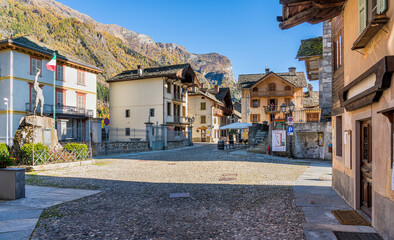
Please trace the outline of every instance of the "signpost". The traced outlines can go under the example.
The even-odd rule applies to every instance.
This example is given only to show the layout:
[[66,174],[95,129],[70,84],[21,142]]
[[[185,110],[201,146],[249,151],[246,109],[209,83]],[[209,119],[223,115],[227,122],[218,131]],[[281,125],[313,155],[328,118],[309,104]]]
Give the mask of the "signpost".
[[293,117],[288,117],[288,125],[293,125],[294,122]]
[[287,129],[287,135],[291,136],[294,135],[294,127],[292,126],[288,126]]

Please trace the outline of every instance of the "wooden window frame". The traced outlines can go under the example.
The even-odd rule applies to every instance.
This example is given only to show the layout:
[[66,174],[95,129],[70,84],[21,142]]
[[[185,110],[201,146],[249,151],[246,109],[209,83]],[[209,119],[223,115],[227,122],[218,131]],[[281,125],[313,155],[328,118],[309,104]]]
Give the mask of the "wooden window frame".
[[287,106],[289,106],[291,102],[291,98],[284,98],[284,104]]
[[205,115],[201,115],[200,122],[202,124],[206,124],[206,116]]
[[182,106],[182,115],[185,119],[186,115],[186,106]]
[[[76,107],[79,109],[87,109],[86,106],[86,93],[83,93],[77,92],[76,96],[77,98]],[[78,99],[79,97],[83,97],[84,99],[84,107],[82,108],[79,107],[78,103],[79,103]]]
[[130,109],[126,109],[125,112],[125,118],[130,118]]
[[[66,93],[67,89],[58,88],[57,87],[55,91],[56,93],[56,97],[55,101],[56,107],[58,103],[57,100],[57,93],[62,93],[63,95],[62,106],[65,106],[66,104]],[[86,102],[86,99],[85,100]]]
[[252,88],[252,92],[258,92],[258,88],[257,87],[253,87],[255,88]]
[[42,67],[42,58],[41,58],[30,56],[30,75],[34,75],[37,73],[33,72],[32,63],[33,63],[33,59],[40,61],[40,67],[41,71],[40,73],[40,77],[42,77],[43,70]]
[[276,83],[269,83],[268,86],[268,90],[271,91],[276,91]]
[[[58,81],[65,81],[65,66],[63,65],[56,65],[56,74],[55,74],[57,82]],[[58,67],[61,67],[62,69],[62,73],[64,73],[60,75],[62,75],[62,79],[59,79],[58,76]]]
[[260,105],[260,100],[258,99],[252,99],[252,108],[258,108]]
[[[77,85],[84,86],[86,86],[86,71],[83,71],[78,69],[77,72]],[[80,78],[79,80],[80,76],[80,73],[83,73],[84,77],[83,85],[81,82],[80,84]]]
[[171,83],[167,83],[168,87],[167,85],[167,93],[170,94],[172,93],[171,88],[172,84]]
[[[200,105],[200,110],[206,110],[206,102],[201,102]],[[204,106],[204,107],[203,108],[203,106]]]
[[338,70],[343,64],[343,38],[342,29],[336,36],[333,41],[332,46],[333,44],[333,59],[334,71]]
[[150,108],[149,111],[149,116],[151,117],[155,117],[155,108]]
[[[342,157],[343,155],[343,121],[342,116],[336,116],[335,119],[335,134],[336,132],[335,141],[335,153],[337,157]],[[338,124],[339,122],[340,120],[340,124]]]

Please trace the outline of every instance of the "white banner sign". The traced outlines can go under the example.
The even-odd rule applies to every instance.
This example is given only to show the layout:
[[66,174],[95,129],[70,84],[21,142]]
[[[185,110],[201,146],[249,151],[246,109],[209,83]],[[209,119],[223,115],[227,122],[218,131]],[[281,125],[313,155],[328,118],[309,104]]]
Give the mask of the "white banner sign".
[[273,130],[272,133],[272,151],[281,152],[285,152],[286,150],[286,130]]

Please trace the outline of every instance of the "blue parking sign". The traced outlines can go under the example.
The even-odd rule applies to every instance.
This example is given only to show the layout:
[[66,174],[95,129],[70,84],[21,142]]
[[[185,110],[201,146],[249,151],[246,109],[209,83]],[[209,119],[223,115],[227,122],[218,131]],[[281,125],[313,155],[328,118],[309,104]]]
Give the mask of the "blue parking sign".
[[293,135],[294,133],[294,127],[292,126],[288,126],[287,130],[287,134],[289,135]]

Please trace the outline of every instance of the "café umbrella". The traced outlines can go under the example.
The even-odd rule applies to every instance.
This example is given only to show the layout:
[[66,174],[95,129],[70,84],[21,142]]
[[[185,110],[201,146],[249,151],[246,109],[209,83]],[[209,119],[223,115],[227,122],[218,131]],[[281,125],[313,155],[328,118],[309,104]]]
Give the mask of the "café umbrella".
[[238,123],[234,123],[227,125],[223,126],[219,128],[220,130],[233,129],[247,129],[253,125],[249,123],[242,123],[236,122]]

